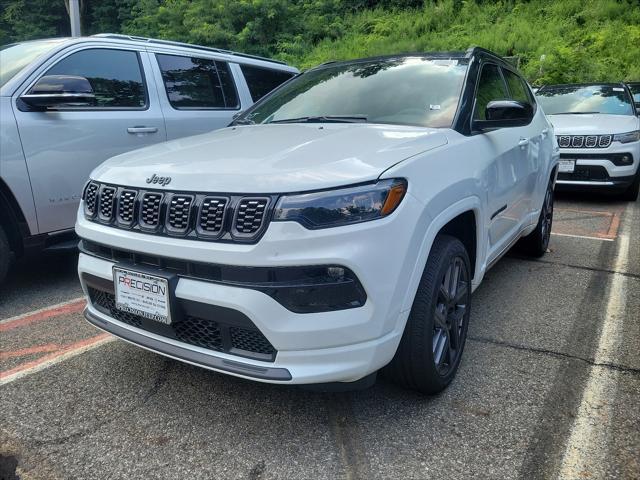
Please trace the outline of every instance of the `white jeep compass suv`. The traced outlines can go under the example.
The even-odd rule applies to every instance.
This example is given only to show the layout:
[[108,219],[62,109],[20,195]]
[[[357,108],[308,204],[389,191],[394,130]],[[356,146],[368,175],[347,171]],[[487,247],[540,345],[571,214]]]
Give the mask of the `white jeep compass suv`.
[[245,112],[227,129],[157,145],[113,158],[95,170],[85,188],[75,227],[82,240],[78,271],[88,302],[84,315],[93,325],[145,348],[196,365],[249,379],[284,384],[369,384],[382,367],[403,386],[430,393],[440,391],[452,380],[460,363],[470,316],[471,294],[488,270],[518,239],[535,256],[547,250],[553,214],[553,190],[559,153],[552,129],[523,78],[505,60],[476,47],[466,52],[403,55],[323,64],[286,83]]
[[596,190],[620,193],[625,200],[634,201],[638,198],[640,186],[640,113],[636,110],[631,93],[625,84],[572,84],[544,86],[537,93],[538,100],[553,124],[561,152],[557,188],[565,190]]

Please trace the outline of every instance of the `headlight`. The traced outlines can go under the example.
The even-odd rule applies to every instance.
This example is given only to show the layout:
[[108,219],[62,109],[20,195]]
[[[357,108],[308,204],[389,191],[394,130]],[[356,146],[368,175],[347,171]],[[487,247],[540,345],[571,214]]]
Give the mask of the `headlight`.
[[403,179],[388,179],[372,184],[368,184],[333,190],[281,197],[276,206],[273,221],[295,221],[309,229],[327,228],[363,222],[385,217],[393,212],[401,202],[407,190],[407,182]]
[[613,141],[616,141],[622,143],[628,143],[638,141],[640,140],[640,130],[619,134],[617,134],[613,136]]

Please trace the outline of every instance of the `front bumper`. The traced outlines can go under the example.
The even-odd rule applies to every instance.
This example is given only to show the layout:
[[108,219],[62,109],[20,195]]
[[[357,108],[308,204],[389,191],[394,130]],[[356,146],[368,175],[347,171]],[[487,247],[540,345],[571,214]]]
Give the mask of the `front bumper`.
[[[318,231],[310,231],[293,222],[272,223],[262,239],[255,245],[229,244],[169,238],[119,230],[88,221],[79,213],[76,229],[81,238],[129,251],[206,263],[251,266],[343,265],[355,273],[366,291],[366,303],[361,307],[311,313],[295,313],[264,292],[179,275],[174,291],[177,302],[209,305],[234,310],[246,317],[264,336],[277,352],[272,360],[263,360],[197,346],[120,321],[89,301],[85,313],[87,320],[99,328],[152,351],[210,369],[264,382],[306,384],[355,381],[376,371],[392,359],[400,340],[409,311],[402,309],[410,278],[402,272],[411,271],[414,266],[407,253],[413,250],[415,220],[423,209],[414,198],[408,194],[401,206],[387,218],[361,224]],[[81,253],[78,268],[85,295],[89,296],[90,278],[101,279],[108,284],[113,281],[112,267],[119,262]]]
[[[583,190],[624,191],[632,184],[639,170],[640,160],[640,142],[635,142],[624,144],[615,141],[607,148],[561,148],[560,160],[572,160],[576,162],[574,173],[558,173],[557,188],[561,190]],[[621,162],[623,155],[632,157],[632,163]]]

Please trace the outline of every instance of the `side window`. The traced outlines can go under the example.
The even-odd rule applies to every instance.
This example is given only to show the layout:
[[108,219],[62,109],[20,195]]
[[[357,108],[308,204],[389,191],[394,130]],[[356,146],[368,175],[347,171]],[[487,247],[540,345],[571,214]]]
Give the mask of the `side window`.
[[509,70],[503,69],[503,73],[510,91],[512,99],[520,102],[532,104],[532,99],[529,93],[529,91],[524,82],[519,76]]
[[254,103],[280,85],[291,78],[294,74],[290,72],[276,70],[240,64],[240,66],[246,81]]
[[210,59],[196,58],[172,55],[156,54],[157,59],[162,75],[169,102],[175,109],[206,108],[212,109],[239,108],[238,98],[232,76],[227,63]]
[[100,49],[87,49],[72,54],[61,60],[47,71],[45,75],[75,75],[87,78],[93,88],[98,108],[145,108],[147,101],[146,88],[137,52],[124,50]]
[[486,120],[485,111],[488,103],[494,100],[509,99],[499,68],[495,65],[491,64],[485,64],[482,68],[476,95],[476,100],[473,118],[479,120]]

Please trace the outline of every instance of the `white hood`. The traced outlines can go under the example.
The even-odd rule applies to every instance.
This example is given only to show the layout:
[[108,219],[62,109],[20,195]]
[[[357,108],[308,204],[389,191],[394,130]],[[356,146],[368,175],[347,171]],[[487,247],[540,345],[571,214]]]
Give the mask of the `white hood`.
[[549,115],[548,117],[554,128],[555,135],[592,135],[611,134],[626,133],[631,131],[638,130],[640,121],[637,117],[630,115],[590,114],[560,114],[556,115]]
[[446,130],[414,127],[360,124],[274,124],[231,127],[205,134],[162,143],[114,157],[101,165],[92,173],[91,178],[103,182],[145,188],[158,188],[158,185],[149,185],[145,180],[155,175],[159,177],[172,177],[166,188],[172,190],[241,193],[280,193],[327,188],[376,179],[384,171],[395,164],[414,155],[447,144]]

